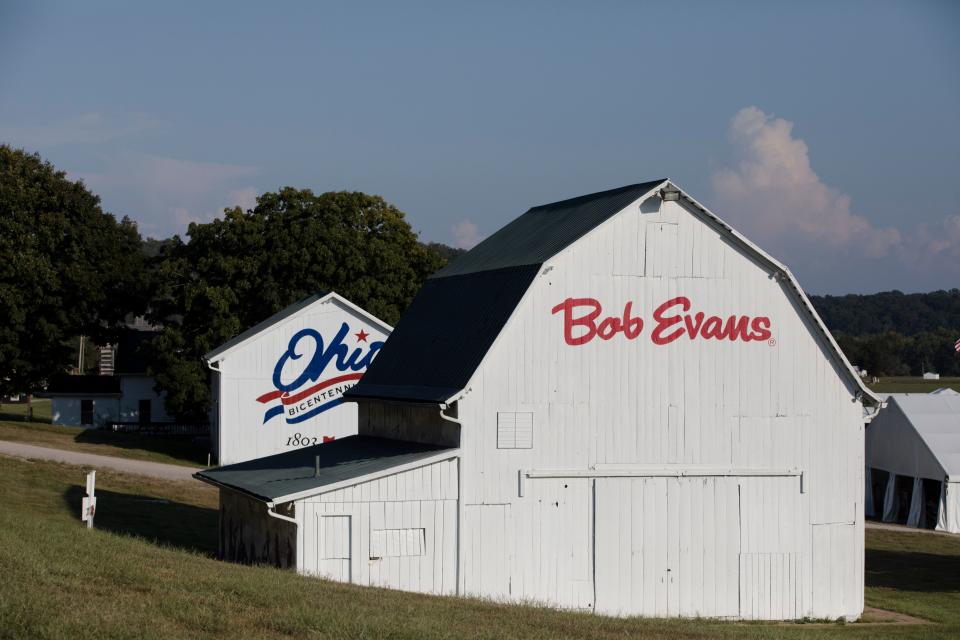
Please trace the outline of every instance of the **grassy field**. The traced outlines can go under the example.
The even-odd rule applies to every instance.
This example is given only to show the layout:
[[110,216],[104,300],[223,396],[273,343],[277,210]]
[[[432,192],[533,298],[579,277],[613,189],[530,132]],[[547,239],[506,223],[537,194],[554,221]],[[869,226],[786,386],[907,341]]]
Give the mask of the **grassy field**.
[[960,392],[960,377],[943,377],[938,380],[927,380],[917,377],[885,377],[879,379],[879,382],[867,385],[871,390],[880,393],[928,393],[942,387],[948,387]]
[[206,454],[188,438],[160,438],[113,432],[32,422],[0,421],[0,440],[22,442],[47,447],[133,459],[190,466],[201,466],[206,464]]
[[[0,420],[13,421],[24,421],[27,411],[27,404],[25,403],[0,403]],[[34,398],[32,402],[34,422],[51,423],[51,400]]]
[[51,424],[51,403],[49,399],[35,399],[33,403],[34,411],[34,420],[30,422],[25,421],[26,405],[22,403],[0,403],[0,440],[15,441],[55,448],[133,459],[190,466],[202,466],[206,464],[207,452],[204,448],[195,444],[188,438],[143,436],[132,433],[120,433]]
[[933,620],[927,625],[803,624],[744,624],[707,621],[624,620],[530,607],[503,606],[475,600],[433,597],[319,581],[275,569],[227,564],[213,560],[217,522],[215,491],[199,483],[174,483],[99,472],[97,530],[87,531],[78,519],[83,470],[72,466],[0,458],[0,487],[5,498],[0,521],[0,638],[411,638],[659,638],[677,640],[700,638],[960,638],[960,538],[882,531],[868,532],[868,603]]

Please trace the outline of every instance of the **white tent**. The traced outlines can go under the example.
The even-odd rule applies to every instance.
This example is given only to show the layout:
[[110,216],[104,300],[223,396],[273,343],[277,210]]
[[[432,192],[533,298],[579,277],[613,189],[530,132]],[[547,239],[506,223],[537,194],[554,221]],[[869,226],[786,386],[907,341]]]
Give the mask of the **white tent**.
[[960,534],[960,394],[947,388],[929,394],[890,394],[887,405],[868,427],[866,435],[866,451],[867,515],[877,517],[887,522],[900,522],[910,526],[931,528]]

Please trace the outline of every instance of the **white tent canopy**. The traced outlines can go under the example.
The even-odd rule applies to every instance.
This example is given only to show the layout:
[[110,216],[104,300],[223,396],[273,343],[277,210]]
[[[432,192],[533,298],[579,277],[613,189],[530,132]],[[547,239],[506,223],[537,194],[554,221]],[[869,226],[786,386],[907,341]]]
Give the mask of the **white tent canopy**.
[[[868,505],[886,521],[901,520],[912,526],[923,526],[923,522],[933,520],[925,515],[934,499],[937,504],[937,529],[960,533],[960,394],[949,389],[939,389],[931,394],[891,394],[887,405],[867,429],[866,450]],[[874,493],[873,483],[880,480],[879,472],[887,472],[881,501]],[[901,496],[909,494],[909,511],[905,510]],[[940,496],[929,495],[935,490]],[[903,478],[898,486],[897,476]]]

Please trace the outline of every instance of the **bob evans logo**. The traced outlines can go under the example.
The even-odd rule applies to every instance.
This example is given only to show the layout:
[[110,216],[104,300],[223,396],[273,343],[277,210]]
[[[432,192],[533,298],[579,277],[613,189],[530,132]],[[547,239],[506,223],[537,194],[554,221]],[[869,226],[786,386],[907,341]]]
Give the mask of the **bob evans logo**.
[[[707,315],[701,311],[691,312],[692,304],[689,298],[682,296],[670,299],[656,308],[652,315],[653,325],[650,335],[651,341],[658,345],[666,345],[678,340],[722,340],[747,342],[756,341],[767,341],[772,347],[775,343],[770,330],[772,324],[767,316],[732,315],[728,316]],[[620,316],[601,317],[603,310],[600,302],[592,298],[569,298],[552,308],[552,314],[562,313],[564,325],[564,339],[567,345],[576,346],[586,344],[598,337],[602,340],[610,340],[620,333],[628,340],[636,340],[642,333],[645,325],[643,318],[632,315],[632,301],[627,301]]]
[[[264,413],[263,424],[283,413],[288,424],[301,423],[342,403],[342,394],[358,381],[384,343],[376,341],[365,344],[370,335],[362,329],[352,334],[348,324],[344,322],[336,335],[327,343],[317,330],[310,328],[301,329],[291,337],[286,350],[276,363],[272,380],[275,389],[256,398],[259,403],[271,405]],[[352,348],[346,344],[348,334],[355,336],[355,344]]]

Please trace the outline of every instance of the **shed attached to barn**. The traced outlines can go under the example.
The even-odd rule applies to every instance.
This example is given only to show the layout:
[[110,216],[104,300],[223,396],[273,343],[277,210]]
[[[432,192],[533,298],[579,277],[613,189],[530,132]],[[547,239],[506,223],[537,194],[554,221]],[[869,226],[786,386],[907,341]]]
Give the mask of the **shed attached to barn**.
[[342,393],[359,380],[391,331],[390,326],[334,292],[325,292],[307,298],[291,305],[250,328],[203,357],[212,371],[211,433],[215,457],[220,464],[231,464],[325,442],[357,433],[357,410],[354,404],[342,404]]
[[960,394],[950,389],[939,389],[929,394],[890,394],[886,405],[868,429],[866,438],[867,490],[867,515],[910,526],[960,533]]
[[[422,592],[459,594],[614,614],[752,619],[857,618],[863,609],[864,428],[878,402],[853,371],[789,271],[665,179],[534,207],[427,280],[363,379],[344,395],[358,404],[358,436],[335,444],[376,450],[358,454],[377,465],[371,473],[347,463],[350,477],[323,485],[325,458],[318,473],[308,462],[330,444],[306,451],[296,470],[280,457],[258,461],[278,476],[310,482],[311,507],[298,492],[274,497],[244,485],[241,466],[198,474],[221,488],[221,505],[238,495],[288,517],[296,530],[295,565],[302,571],[360,584],[382,584]],[[397,466],[386,465],[383,453],[396,450]],[[411,559],[428,554],[432,564]]]

